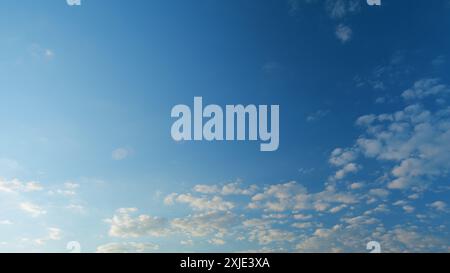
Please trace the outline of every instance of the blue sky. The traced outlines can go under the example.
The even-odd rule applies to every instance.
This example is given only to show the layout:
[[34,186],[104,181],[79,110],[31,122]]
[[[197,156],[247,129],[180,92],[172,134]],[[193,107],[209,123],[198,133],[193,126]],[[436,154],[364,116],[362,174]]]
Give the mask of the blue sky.
[[[384,252],[449,252],[450,90],[450,2],[446,0],[382,1],[382,6],[368,6],[364,0],[310,0],[156,1],[82,0],[81,6],[68,6],[65,1],[4,0],[0,13],[0,116],[0,252],[67,252],[66,245],[73,240],[79,242],[83,252],[172,252],[176,251],[225,252],[263,251],[268,252],[365,252],[367,241],[379,241]],[[192,105],[194,96],[202,96],[205,104],[249,104],[280,105],[280,147],[276,152],[261,153],[257,142],[174,142],[170,136],[172,106],[179,104]]]

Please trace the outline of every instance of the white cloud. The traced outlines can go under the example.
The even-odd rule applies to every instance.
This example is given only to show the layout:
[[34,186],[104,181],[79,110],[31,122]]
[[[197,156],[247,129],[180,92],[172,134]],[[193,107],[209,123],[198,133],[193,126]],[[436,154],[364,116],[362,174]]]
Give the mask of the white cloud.
[[335,166],[342,166],[352,162],[353,161],[357,158],[357,153],[354,151],[350,149],[335,148],[337,149],[333,150],[329,159],[330,164],[334,165]]
[[445,202],[441,201],[436,201],[428,205],[430,207],[439,211],[444,211],[444,213],[447,209],[447,204]]
[[176,193],[172,193],[168,195],[164,198],[164,204],[167,205],[173,205],[175,202],[175,198],[179,195]]
[[181,245],[188,246],[193,246],[194,244],[193,240],[189,239],[187,240],[181,240],[180,243]]
[[378,154],[379,154],[382,148],[382,144],[379,140],[367,139],[358,139],[358,141],[357,142],[359,147],[364,151],[364,155],[367,157],[374,157]]
[[113,237],[127,238],[130,237],[155,236],[163,236],[167,234],[168,230],[168,223],[166,219],[157,217],[153,217],[148,215],[141,215],[134,217],[132,214],[138,211],[134,208],[122,208],[117,210],[115,215],[110,219],[106,219],[105,221],[110,224],[109,235]]
[[377,118],[377,116],[372,114],[368,114],[370,115],[365,115],[360,117],[357,119],[356,124],[359,126],[368,126],[374,122]]
[[384,166],[391,168],[387,188],[403,190],[415,187],[424,188],[432,181],[440,177],[446,176],[450,170],[450,122],[449,124],[450,111],[446,108],[432,112],[425,109],[420,104],[412,104],[402,110],[391,114],[372,115],[364,117],[365,122],[360,123],[366,130],[365,134],[358,139],[356,143],[358,149],[364,156],[375,159]]
[[20,203],[20,205],[19,205],[21,209],[29,214],[33,217],[38,217],[47,213],[44,209],[39,206],[29,202],[23,202],[25,203]]
[[319,110],[307,116],[306,120],[308,121],[306,122],[315,122],[322,119],[327,116],[330,112],[329,110]]
[[[397,252],[401,252],[401,249],[395,249],[398,248],[408,249],[408,252],[425,252],[432,247],[440,246],[446,242],[444,241],[439,242],[438,238],[425,234],[421,234],[415,230],[402,228],[396,228],[382,237],[387,245],[389,241],[396,242],[400,245],[392,249]],[[402,251],[405,252],[405,250]]]
[[293,227],[300,229],[304,229],[311,228],[314,226],[312,223],[308,222],[303,222],[305,223],[296,223],[292,224],[292,228]]
[[379,204],[376,208],[365,211],[364,214],[366,216],[374,214],[385,213],[391,212],[390,211],[389,207],[385,204]]
[[408,202],[404,200],[399,200],[395,202],[394,201],[393,205],[398,206],[403,206],[407,204],[408,204]]
[[263,214],[262,216],[263,218],[272,219],[284,219],[288,217],[288,215],[287,214],[279,213],[274,213],[270,214]]
[[172,229],[176,232],[180,232],[186,235],[196,237],[204,237],[213,234],[228,234],[230,229],[238,224],[240,220],[238,216],[232,213],[228,212],[207,212],[203,213],[191,215],[184,218],[177,218],[173,219],[170,223]]
[[335,213],[339,212],[348,206],[345,204],[344,204],[334,207],[331,209],[330,210],[331,213]]
[[363,216],[359,216],[347,218],[343,218],[342,221],[349,225],[351,227],[356,226],[373,225],[377,223],[379,221],[375,218],[373,218],[366,215],[361,215]]
[[[354,219],[350,219],[351,225],[336,225],[330,228],[320,228],[311,236],[304,237],[296,246],[298,252],[357,252],[362,253],[367,252],[366,247],[366,243],[370,241],[377,241],[381,243],[383,253],[414,252],[423,252],[436,251],[437,248],[441,251],[446,251],[447,247],[447,240],[441,241],[437,238],[424,233],[420,233],[412,229],[399,226],[388,231],[382,224],[378,224],[369,218],[358,218]],[[374,226],[374,228],[369,228],[369,226]]]
[[292,216],[294,217],[293,218],[297,220],[308,220],[312,218],[314,216],[310,215],[300,214],[296,214]]
[[31,57],[37,60],[50,60],[54,58],[55,56],[54,50],[50,49],[51,48],[46,48],[38,44],[32,44],[29,48],[29,53]]
[[214,245],[224,245],[226,243],[225,240],[224,240],[220,238],[213,238],[209,240],[209,244],[210,243]]
[[79,184],[72,182],[66,182],[65,184],[64,182],[64,187],[67,189],[74,190],[78,189],[80,186]]
[[28,192],[39,191],[43,190],[43,188],[40,183],[32,181],[30,182],[23,182],[17,179],[9,180],[11,181],[4,180],[0,178],[0,192],[14,193],[23,192]]
[[[421,222],[412,223],[410,219],[425,219],[411,213],[421,209],[413,202],[422,195],[421,186],[441,177],[447,177],[450,172],[450,109],[443,109],[432,112],[425,109],[419,104],[414,104],[394,113],[372,114],[359,118],[357,123],[364,131],[350,148],[337,148],[331,154],[328,162],[339,170],[325,183],[325,189],[311,192],[295,181],[269,185],[265,187],[246,186],[239,182],[226,184],[210,184],[196,185],[187,193],[172,193],[163,200],[166,205],[182,204],[189,213],[171,219],[167,219],[145,215],[135,216],[137,209],[121,209],[107,222],[111,224],[110,235],[117,237],[131,237],[181,235],[186,237],[176,239],[183,241],[183,245],[193,245],[193,239],[216,245],[244,240],[266,246],[270,249],[279,249],[286,246],[296,246],[298,251],[346,252],[351,251],[366,252],[365,243],[372,240],[382,242],[383,252],[448,250],[448,240],[427,235],[419,226]],[[349,174],[357,172],[362,167],[366,160],[373,164],[366,169],[376,169],[360,182],[340,181]],[[391,214],[403,213],[401,221],[386,228],[381,217]],[[447,204],[441,200],[427,205],[432,209],[439,211],[447,211]],[[389,198],[404,194],[388,189],[409,189],[400,201],[394,202]],[[327,221],[322,221],[320,217],[327,217]],[[328,218],[329,214],[336,214]]]
[[296,206],[295,197],[298,196],[303,196],[308,197],[306,188],[293,181],[284,184],[270,185],[264,192],[256,194],[252,197],[252,201],[249,205],[250,208],[264,208],[270,211],[277,211],[279,212],[291,209]]
[[226,196],[227,195],[250,195],[254,193],[258,188],[256,185],[251,185],[250,187],[246,188],[241,188],[241,183],[239,182],[232,182],[234,183],[229,183],[222,186],[223,187],[216,185],[203,185],[201,184],[194,186],[193,190],[196,192],[206,194],[218,194]]
[[356,190],[361,189],[364,185],[363,183],[357,182],[358,183],[354,183],[350,184],[349,188],[352,190]]
[[388,190],[380,188],[375,188],[377,189],[373,189],[369,190],[369,194],[374,195],[381,198],[387,198],[389,196],[390,192]]
[[54,195],[55,194],[65,196],[67,197],[74,196],[77,194],[77,190],[80,186],[79,184],[71,182],[66,182],[62,188],[59,188],[55,190],[51,190],[48,192],[50,195]]
[[426,97],[431,96],[446,94],[450,93],[450,86],[443,84],[441,84],[439,79],[431,78],[425,78],[415,82],[413,87],[403,92],[402,95],[403,98],[408,100],[417,99],[422,99]]
[[415,211],[415,208],[413,206],[409,205],[406,205],[402,207],[405,212],[407,213],[411,213]]
[[[440,248],[446,241],[440,242],[413,229],[402,229],[400,224],[389,230],[384,229],[381,218],[374,218],[391,211],[386,204],[380,203],[370,210],[362,206],[364,198],[387,198],[391,195],[388,190],[380,187],[370,188],[371,184],[366,184],[369,193],[356,195],[335,190],[337,185],[330,184],[326,186],[325,190],[310,194],[306,188],[294,181],[271,185],[254,192],[252,196],[242,195],[238,198],[250,200],[249,210],[237,205],[220,209],[215,205],[207,204],[222,192],[223,186],[215,185],[194,187],[194,192],[201,194],[200,198],[190,193],[169,195],[169,203],[179,203],[178,197],[182,196],[183,204],[197,204],[188,206],[195,212],[183,216],[167,219],[145,215],[136,216],[137,208],[119,209],[112,218],[106,221],[111,225],[109,235],[113,237],[126,237],[167,236],[180,238],[182,246],[192,246],[196,240],[215,245],[246,241],[273,249],[280,249],[287,246],[288,252],[296,245],[298,251],[340,252],[359,251],[366,252],[365,243],[371,240],[378,240],[382,243],[384,252],[431,250]],[[337,222],[328,227],[319,219],[327,213],[336,214]],[[409,202],[401,200],[393,203],[407,213],[411,213],[416,210]],[[418,235],[428,242],[426,246],[412,242],[408,239]],[[356,214],[361,208],[365,208],[362,215]],[[312,214],[301,214],[302,209]],[[220,196],[220,202],[229,202]],[[349,185],[343,185],[345,189]]]
[[39,245],[43,245],[48,241],[58,241],[62,239],[62,230],[58,228],[53,227],[47,228],[47,230],[48,233],[46,237],[42,238],[35,239],[34,242]]
[[194,191],[197,192],[207,194],[215,194],[219,192],[220,191],[220,187],[216,185],[198,185],[194,186]]
[[327,8],[331,17],[334,18],[340,18],[344,17],[347,13],[346,4],[345,0],[327,0]]
[[157,244],[149,243],[125,242],[127,243],[110,243],[98,246],[96,252],[99,253],[148,253],[156,251],[160,248]]
[[329,17],[333,19],[342,19],[349,15],[358,13],[361,9],[361,5],[359,0],[328,0],[324,1],[320,0],[286,0],[289,8],[289,14],[292,16],[297,14],[301,9],[303,4],[310,4],[314,3],[325,4],[325,9]]
[[118,161],[123,160],[130,156],[132,154],[132,150],[128,148],[121,147],[114,150],[111,155],[113,160],[114,160]]
[[396,189],[401,190],[409,188],[412,186],[411,180],[407,180],[409,179],[405,177],[399,177],[389,183],[388,186],[389,189]]
[[336,172],[334,177],[336,180],[340,180],[344,178],[347,175],[351,173],[356,173],[360,168],[357,164],[353,163],[349,163],[346,165],[341,169]]
[[240,187],[240,183],[236,182],[234,183],[230,183],[223,186],[222,189],[221,194],[224,195],[251,195],[259,188],[255,185],[252,185],[248,188],[242,188]]
[[240,225],[241,221],[239,216],[229,212],[213,211],[191,215],[184,217],[167,220],[163,218],[153,217],[146,215],[133,216],[138,210],[134,208],[124,208],[116,211],[116,213],[112,218],[105,221],[110,224],[109,234],[111,237],[130,238],[134,238],[152,236],[166,236],[176,234],[182,234],[189,238],[194,237],[209,237],[208,242],[216,245],[221,240],[225,243],[224,236],[229,235],[231,229]]
[[351,204],[357,202],[357,198],[351,194],[342,192],[336,192],[334,188],[328,188],[323,191],[315,193],[308,193],[305,187],[294,181],[288,183],[271,185],[262,192],[257,194],[252,197],[252,202],[247,206],[252,209],[263,209],[269,211],[275,211],[280,212],[288,210],[304,210],[313,209],[318,211],[322,211],[328,208],[332,204]]
[[223,198],[219,196],[213,196],[212,198],[206,197],[196,197],[188,193],[186,194],[171,194],[165,198],[165,203],[170,205],[175,202],[188,205],[195,210],[223,211],[227,211],[232,209],[235,205],[231,202],[223,200]]
[[49,228],[48,231],[49,232],[48,237],[51,240],[60,240],[62,236],[62,231],[58,228]]
[[69,204],[69,205],[65,207],[67,209],[77,213],[84,213],[86,210],[84,206],[77,204]]
[[351,28],[348,26],[343,24],[339,24],[336,28],[335,34],[338,39],[343,43],[345,43],[349,41],[352,37],[353,32]]
[[261,245],[265,245],[274,243],[293,242],[296,238],[295,233],[289,231],[278,229],[269,228],[257,226],[252,228],[249,232],[249,240],[252,241],[256,241]]
[[327,0],[326,3],[326,8],[330,17],[334,19],[341,19],[350,14],[358,13],[361,7],[360,4],[360,1],[356,0]]

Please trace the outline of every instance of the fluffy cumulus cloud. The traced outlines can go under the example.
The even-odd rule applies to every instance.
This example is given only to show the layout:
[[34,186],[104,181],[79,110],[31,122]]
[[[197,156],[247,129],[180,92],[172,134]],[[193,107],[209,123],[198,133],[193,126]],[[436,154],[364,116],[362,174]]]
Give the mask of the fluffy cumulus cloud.
[[248,205],[249,209],[262,209],[266,211],[280,212],[293,210],[296,211],[309,210],[324,211],[328,208],[334,205],[347,204],[352,204],[357,202],[357,197],[349,193],[336,191],[334,187],[328,187],[323,191],[313,193],[309,193],[305,187],[294,181],[288,183],[272,185],[268,187],[262,192],[255,194]]
[[[367,241],[376,240],[381,243],[385,252],[421,251],[445,251],[448,243],[445,239],[435,237],[422,231],[416,226],[412,227],[405,224],[398,224],[387,227],[379,217],[392,212],[393,208],[381,200],[389,197],[390,192],[382,188],[372,188],[368,194],[382,199],[369,210],[358,201],[368,198],[363,194],[357,196],[339,192],[329,185],[324,191],[309,194],[304,186],[293,181],[269,186],[250,196],[245,195],[247,206],[231,207],[227,210],[215,210],[197,211],[193,208],[193,214],[167,219],[138,214],[136,209],[118,209],[113,218],[106,221],[110,226],[109,236],[124,238],[143,238],[147,240],[154,237],[182,237],[180,247],[192,246],[198,242],[206,243],[219,248],[231,242],[240,242],[244,241],[260,246],[260,250],[276,251],[321,252],[364,252]],[[97,247],[97,252],[146,252],[158,250],[155,244],[128,243],[111,243]],[[440,200],[426,206],[431,210],[445,212],[446,204]],[[411,209],[408,201],[401,200],[392,205],[406,210]],[[324,215],[340,215],[334,224],[325,223]],[[193,193],[201,187],[195,186]],[[209,194],[214,194],[218,191],[213,191]]]
[[336,148],[331,154],[329,159],[329,163],[334,166],[341,168],[335,172],[334,179],[339,181],[349,174],[358,172],[360,166],[353,162],[357,159],[358,153],[353,149],[348,149]]
[[208,197],[196,197],[188,193],[189,194],[172,194],[168,196],[165,200],[165,204],[172,204],[175,202],[188,205],[195,210],[208,211],[226,211],[231,209],[235,206],[233,203],[228,201],[224,201],[222,197],[218,196],[214,196],[210,198]]
[[419,104],[414,104],[408,106],[402,110],[389,114],[382,114],[377,116],[371,121],[364,125],[366,133],[357,140],[357,145],[366,157],[375,159],[381,162],[386,162],[385,165],[390,166],[388,189],[406,189],[414,187],[419,190],[427,186],[431,182],[438,178],[447,176],[450,169],[450,124],[449,120],[450,114],[450,109],[443,109],[433,112],[427,110]]
[[[343,179],[347,173],[344,166],[350,166],[347,164],[357,164],[358,157],[374,160],[381,167],[379,171],[383,173],[378,180],[385,182],[385,188],[392,190],[411,190],[417,192],[423,191],[435,181],[439,181],[448,176],[450,169],[450,107],[438,105],[433,111],[426,108],[423,99],[446,95],[449,89],[447,85],[436,79],[421,79],[413,84],[411,88],[403,92],[402,96],[407,104],[403,109],[389,113],[373,114],[364,115],[357,119],[356,124],[364,130],[362,135],[356,140],[354,146],[347,148],[340,148],[333,151],[330,157],[330,164],[341,169],[336,172],[335,179]],[[351,165],[351,172],[356,172],[360,165]],[[359,184],[353,184],[352,189],[359,186]],[[411,207],[404,208],[411,212]]]
[[433,208],[439,211],[446,212],[447,210],[447,204],[445,202],[441,201],[436,201],[434,202],[430,204],[429,203],[429,207]]
[[221,238],[223,236],[231,234],[233,227],[237,226],[239,222],[239,216],[231,212],[208,212],[206,213],[200,213],[183,217],[173,219],[170,224],[173,232],[180,233],[184,234],[188,236],[199,237],[212,236]]
[[[123,208],[117,210],[115,215],[110,219],[105,220],[110,226],[109,234],[111,237],[122,238],[156,237],[176,235],[186,236],[187,238],[196,237],[208,237],[207,241],[216,245],[221,245],[225,243],[223,236],[231,234],[232,229],[239,224],[239,216],[231,212],[213,211],[198,213],[182,217],[176,217],[170,220],[163,218],[149,216],[144,214],[140,215],[136,215],[138,209],[127,208]],[[190,238],[183,242],[193,242]]]
[[359,242],[368,242],[374,240],[380,243],[382,252],[423,252],[432,250],[439,251],[447,251],[447,245],[434,236],[427,234],[422,234],[413,228],[403,227],[397,227],[388,230],[381,224],[374,221],[364,221],[360,223],[351,225],[338,224],[330,228],[318,229],[310,236],[296,245],[297,251],[302,252],[366,252],[366,245]]
[[[423,251],[445,251],[448,242],[425,233],[416,226],[412,227],[402,223],[386,226],[381,217],[395,212],[397,208],[408,213],[414,218],[415,207],[411,206],[410,201],[401,200],[389,205],[390,190],[382,187],[368,189],[367,193],[362,190],[363,182],[351,183],[342,188],[348,189],[351,185],[355,193],[338,191],[338,184],[329,183],[322,191],[309,192],[306,187],[294,181],[261,187],[251,195],[241,194],[233,206],[217,205],[231,203],[227,198],[236,200],[236,196],[226,195],[218,200],[218,204],[212,202],[223,189],[221,185],[196,185],[190,192],[169,194],[165,200],[166,205],[200,203],[188,206],[192,212],[168,219],[138,213],[136,208],[125,208],[117,210],[114,216],[106,221],[110,226],[109,235],[114,238],[139,238],[147,240],[155,237],[180,238],[180,247],[188,247],[198,243],[208,244],[220,249],[228,244],[245,241],[260,247],[258,251],[266,250],[271,251],[326,252],[366,252],[366,243],[372,240],[378,240],[383,246],[384,252]],[[138,243],[111,243],[97,247],[99,252],[143,252],[156,250]],[[427,205],[423,209],[444,213],[447,205],[440,200]],[[328,217],[336,218],[335,223],[327,221]],[[339,161],[338,165],[347,163]],[[247,251],[245,248],[237,251]],[[340,151],[336,155],[344,153]]]
[[335,173],[334,178],[337,180],[343,179],[346,176],[351,173],[356,173],[359,169],[358,165],[357,165],[354,163],[350,163],[346,165],[341,169],[339,170]]
[[343,166],[348,164],[355,160],[357,156],[356,152],[350,149],[347,149],[337,148],[333,150],[329,159],[329,163],[335,166]]
[[155,217],[147,215],[133,215],[137,212],[137,208],[122,208],[117,210],[115,215],[110,219],[106,219],[105,221],[110,224],[109,235],[113,237],[128,238],[147,236],[161,236],[167,233],[167,220],[163,218]]
[[[262,251],[337,252],[367,252],[366,243],[373,240],[381,242],[383,252],[404,252],[447,251],[449,243],[446,227],[449,223],[442,215],[450,213],[445,198],[426,202],[421,201],[426,192],[446,192],[448,188],[435,186],[449,177],[450,167],[450,108],[441,104],[431,112],[422,100],[445,94],[446,86],[438,81],[425,79],[417,82],[401,95],[406,105],[401,109],[388,113],[367,114],[358,118],[354,124],[361,132],[350,147],[337,148],[331,151],[328,161],[330,172],[329,178],[313,190],[296,181],[284,182],[266,185],[248,185],[241,181],[225,184],[197,184],[187,191],[166,195],[163,202],[167,206],[180,209],[185,212],[167,219],[138,213],[136,209],[119,209],[111,219],[105,221],[110,225],[109,236],[118,238],[177,237],[180,243],[180,247],[206,243],[219,250],[231,243],[244,242]],[[130,243],[122,245],[114,243],[99,247],[99,250],[109,249],[113,251],[147,249]],[[386,216],[394,220],[385,222]]]
[[416,99],[420,99],[431,96],[436,95],[447,95],[450,91],[450,86],[440,83],[440,80],[435,78],[425,78],[415,82],[413,87],[407,90],[402,93],[402,97],[409,100]]
[[199,193],[210,194],[215,193],[213,194],[228,195],[250,195],[254,193],[258,188],[256,185],[252,185],[249,187],[241,187],[241,183],[239,182],[232,182],[234,183],[229,183],[222,186],[214,185],[196,185],[193,190]]

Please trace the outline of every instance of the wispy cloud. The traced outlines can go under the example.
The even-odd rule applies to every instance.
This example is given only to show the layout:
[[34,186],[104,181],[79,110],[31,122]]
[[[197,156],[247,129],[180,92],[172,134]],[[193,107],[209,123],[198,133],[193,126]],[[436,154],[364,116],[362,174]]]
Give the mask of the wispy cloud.
[[353,14],[354,14],[360,11],[361,7],[361,1],[357,0],[327,0],[326,3],[326,9],[330,17],[334,19],[341,19],[348,15]]
[[402,95],[403,98],[408,100],[417,99],[422,99],[426,97],[440,95],[445,95],[450,93],[450,86],[443,84],[441,84],[439,79],[433,78],[426,78],[415,82],[413,87],[403,92]]
[[339,24],[336,28],[336,29],[335,33],[337,38],[343,43],[345,43],[349,41],[352,37],[353,32],[351,28],[348,26],[343,24]]
[[23,182],[17,179],[15,179],[7,181],[0,178],[0,192],[16,193],[21,192],[28,192],[39,191],[43,190],[43,188],[39,182],[32,181],[28,182]]
[[319,110],[307,116],[307,119],[306,117],[307,122],[315,122],[320,120],[326,117],[330,112],[330,110]]
[[113,149],[111,156],[113,160],[117,160],[118,161],[123,160],[129,157],[132,153],[132,149],[123,147],[119,148],[118,148],[114,150]]
[[48,212],[39,206],[30,202],[24,202],[20,204],[20,208],[25,212],[29,214],[33,217],[38,217],[46,214]]
[[55,58],[55,53],[52,49],[44,47],[39,44],[37,44],[35,43],[30,46],[28,51],[31,57],[37,60],[51,60]]
[[96,252],[99,253],[143,253],[154,252],[158,250],[159,249],[159,245],[151,243],[126,242],[122,243],[110,243],[98,246]]

